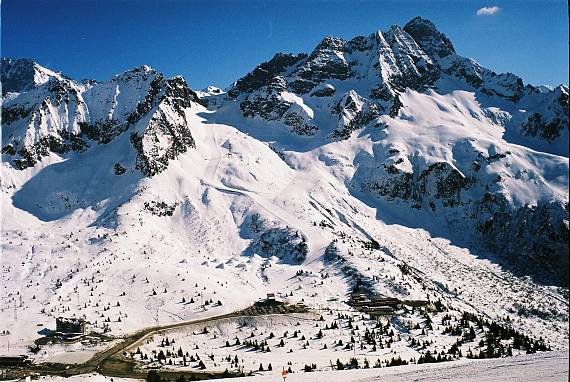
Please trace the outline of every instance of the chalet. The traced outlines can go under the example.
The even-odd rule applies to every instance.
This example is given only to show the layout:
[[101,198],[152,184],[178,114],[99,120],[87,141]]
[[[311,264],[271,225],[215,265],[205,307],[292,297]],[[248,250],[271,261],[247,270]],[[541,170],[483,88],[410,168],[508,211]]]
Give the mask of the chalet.
[[391,297],[377,297],[372,299],[372,305],[377,306],[386,306],[395,308],[401,305],[402,303],[399,299]]
[[276,299],[275,293],[267,293],[266,300],[269,301],[275,301]]
[[393,307],[387,306],[372,306],[374,307],[369,307],[364,311],[369,314],[371,318],[373,317],[388,316],[393,315],[395,311]]
[[57,317],[56,320],[56,333],[64,335],[74,335],[85,334],[86,330],[86,321],[81,318],[71,318]]
[[370,296],[370,294],[357,290],[353,290],[350,297],[349,305],[360,311],[368,313],[372,317],[377,317],[389,315],[393,315],[398,308],[402,306],[402,301],[396,298],[390,297]]

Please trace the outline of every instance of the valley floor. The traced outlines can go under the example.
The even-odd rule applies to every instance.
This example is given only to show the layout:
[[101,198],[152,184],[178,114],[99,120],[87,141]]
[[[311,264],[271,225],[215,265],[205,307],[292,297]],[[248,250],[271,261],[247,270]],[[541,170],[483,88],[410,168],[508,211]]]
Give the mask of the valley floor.
[[[475,360],[465,360],[435,364],[413,365],[375,369],[367,369],[305,373],[300,372],[291,374],[287,377],[287,382],[301,381],[306,382],[336,381],[357,382],[385,381],[390,382],[417,381],[446,381],[459,382],[476,380],[482,382],[517,381],[540,381],[545,382],[568,381],[569,369],[568,363],[569,355],[568,351],[555,351],[551,352],[529,355],[524,355],[499,359]],[[221,379],[217,381],[271,382],[281,380],[278,369],[271,372],[266,372],[250,377],[235,379]],[[80,381],[99,382],[111,381],[120,382],[117,378],[113,379],[96,374],[76,376],[64,379],[67,382],[76,382]],[[41,381],[59,382],[63,380],[59,377],[44,377]],[[121,382],[134,381],[127,379],[122,379]]]

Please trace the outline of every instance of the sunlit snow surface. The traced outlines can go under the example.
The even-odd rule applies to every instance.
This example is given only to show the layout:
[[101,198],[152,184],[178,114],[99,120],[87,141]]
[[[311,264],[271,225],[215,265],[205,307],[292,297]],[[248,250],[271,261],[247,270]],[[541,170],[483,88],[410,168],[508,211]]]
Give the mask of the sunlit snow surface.
[[[322,259],[325,248],[336,238],[341,252],[364,276],[381,276],[376,291],[386,295],[411,299],[442,298],[462,308],[476,311],[500,319],[524,302],[547,314],[547,319],[532,316],[516,318],[515,325],[547,339],[555,346],[566,346],[568,333],[567,302],[551,287],[538,285],[527,279],[512,276],[493,263],[423,229],[417,219],[430,219],[414,211],[355,197],[347,187],[364,153],[377,151],[376,134],[391,134],[390,144],[409,151],[423,146],[428,157],[450,158],[453,148],[430,151],[428,141],[446,139],[456,145],[462,142],[489,152],[499,147],[513,151],[510,172],[536,162],[547,171],[542,175],[526,171],[524,176],[538,176],[534,182],[512,180],[512,201],[529,202],[543,194],[560,196],[567,182],[567,159],[539,153],[500,140],[500,127],[485,122],[484,112],[467,92],[453,96],[425,95],[410,92],[405,95],[418,123],[400,116],[386,132],[368,129],[360,133],[364,138],[335,142],[307,151],[286,151],[286,162],[267,144],[251,137],[260,130],[239,129],[209,122],[210,112],[198,106],[186,114],[197,146],[172,163],[166,171],[151,178],[141,178],[134,169],[122,176],[113,175],[112,166],[128,142],[120,139],[64,161],[53,156],[30,170],[16,171],[2,165],[2,326],[12,334],[0,337],[1,346],[5,353],[10,339],[10,352],[21,353],[44,328],[54,328],[54,317],[78,315],[101,327],[105,318],[114,336],[147,326],[220,314],[246,306],[270,292],[289,295],[292,302],[304,300],[311,307],[334,297],[344,301],[349,288],[345,275]],[[306,236],[308,251],[306,260],[300,266],[266,254],[246,251],[263,230],[282,227]],[[143,206],[153,200],[177,205],[172,217],[154,216]],[[424,279],[424,286],[401,274],[397,266],[402,260],[415,268]],[[222,305],[204,309],[195,304],[181,303],[183,297],[199,302],[203,299],[221,300]],[[301,269],[331,276],[327,279],[295,278],[295,272]],[[360,243],[374,238],[385,251],[365,250]],[[449,112],[427,123],[430,108],[448,108]],[[272,141],[288,146],[285,133]],[[465,117],[461,110],[470,109],[474,117]],[[453,160],[462,171],[460,156]],[[457,288],[457,292],[445,289],[445,284]]]
[[[286,381],[291,382],[301,381],[308,382],[343,381],[350,382],[371,382],[376,381],[399,382],[411,381],[426,382],[439,381],[443,380],[453,382],[467,382],[476,380],[482,382],[527,381],[561,382],[568,381],[568,352],[555,352],[536,355],[499,359],[471,361],[439,364],[405,366],[377,369],[300,373],[288,374]],[[66,378],[56,377],[41,377],[41,381],[58,382],[64,381],[75,382],[109,382],[110,378],[95,374],[90,374]],[[252,377],[240,378],[240,381],[253,382],[269,382],[280,380],[280,369],[272,372],[264,372]],[[111,378],[114,382],[129,382],[135,380],[120,378]],[[235,381],[235,379],[221,379],[218,381]]]

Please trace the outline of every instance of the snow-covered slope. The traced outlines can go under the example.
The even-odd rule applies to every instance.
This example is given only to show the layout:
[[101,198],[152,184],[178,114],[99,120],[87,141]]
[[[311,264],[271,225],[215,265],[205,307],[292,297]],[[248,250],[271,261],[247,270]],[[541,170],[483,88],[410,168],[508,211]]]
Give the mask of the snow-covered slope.
[[[211,106],[218,109],[217,120],[246,129],[261,140],[273,141],[284,150],[292,152],[331,145],[340,140],[351,140],[350,148],[344,152],[348,162],[357,168],[345,181],[352,193],[371,205],[388,202],[399,212],[401,205],[415,209],[427,222],[421,226],[471,248],[477,247],[497,253],[517,267],[555,273],[555,279],[567,285],[568,237],[568,88],[562,85],[551,90],[524,85],[520,78],[512,74],[497,74],[456,53],[450,40],[428,20],[414,18],[403,29],[395,25],[386,31],[346,41],[327,36],[311,54],[285,55],[280,53],[238,81],[226,94],[203,96]],[[450,233],[442,233],[442,227],[453,227]],[[359,147],[368,139],[368,149]]]
[[[307,382],[320,382],[324,380],[341,380],[345,382],[371,382],[380,380],[388,382],[424,381],[445,380],[451,382],[463,382],[471,380],[476,376],[477,380],[481,382],[502,382],[506,380],[530,381],[539,380],[547,382],[565,382],[568,378],[568,351],[559,351],[538,355],[534,354],[508,358],[437,364],[429,364],[382,368],[336,371],[328,371],[320,373],[297,373],[288,375],[287,380],[294,382],[302,381]],[[83,374],[66,378],[62,377],[45,376],[37,379],[42,382],[108,382],[112,380],[119,382],[134,382],[136,379],[114,378],[97,374]],[[274,366],[273,370],[258,372],[252,376],[239,379],[246,382],[272,382],[281,378],[281,370]],[[220,382],[232,382],[235,378],[219,379]]]
[[[336,309],[347,309],[343,301],[359,279],[376,293],[406,299],[441,301],[459,311],[474,312],[566,348],[568,336],[568,87],[545,90],[526,85],[516,76],[496,74],[456,54],[451,42],[427,20],[415,19],[404,26],[347,41],[327,36],[311,54],[277,55],[234,84],[227,93],[212,87],[195,94],[179,76],[169,80],[146,65],[126,72],[106,82],[77,82],[60,75],[15,88],[3,97],[2,146],[2,326],[10,332],[11,349],[24,349],[41,331],[38,325],[53,327],[54,316],[83,316],[95,329],[116,335],[154,324],[213,315],[244,307],[269,292],[314,307],[325,304]],[[3,83],[20,76],[12,59],[2,72]]]
[[29,90],[48,81],[53,78],[61,81],[64,77],[59,73],[54,72],[41,66],[29,59],[19,59],[1,58],[0,78],[2,79],[2,95],[4,96],[10,93],[18,93]]

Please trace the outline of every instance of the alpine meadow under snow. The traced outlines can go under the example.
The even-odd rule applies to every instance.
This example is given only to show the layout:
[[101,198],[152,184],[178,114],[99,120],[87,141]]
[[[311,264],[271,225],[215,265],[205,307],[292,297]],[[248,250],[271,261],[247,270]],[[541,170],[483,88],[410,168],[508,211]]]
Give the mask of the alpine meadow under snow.
[[[277,54],[226,89],[191,90],[182,77],[167,78],[149,66],[134,68],[103,82],[74,80],[30,60],[2,58],[2,205],[0,355],[28,355],[34,364],[81,364],[140,329],[206,318],[214,319],[151,333],[113,356],[134,366],[134,376],[190,372],[256,374],[255,380],[269,380],[283,369],[302,380],[296,373],[323,372],[323,378],[338,380],[370,380],[394,371],[351,372],[344,369],[398,366],[411,378],[438,372],[425,364],[449,361],[441,371],[456,364],[468,375],[473,358],[544,357],[523,354],[557,350],[567,358],[569,334],[568,253],[569,98],[567,85],[549,88],[527,84],[513,73],[498,74],[455,52],[452,42],[429,21],[418,17],[403,26],[347,40],[326,36],[310,54]],[[88,333],[74,338],[54,332],[57,317],[84,319]],[[568,378],[568,367],[551,378]],[[242,313],[217,318],[240,309]]]

